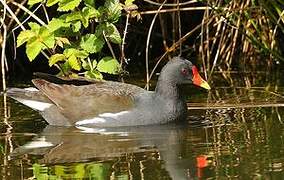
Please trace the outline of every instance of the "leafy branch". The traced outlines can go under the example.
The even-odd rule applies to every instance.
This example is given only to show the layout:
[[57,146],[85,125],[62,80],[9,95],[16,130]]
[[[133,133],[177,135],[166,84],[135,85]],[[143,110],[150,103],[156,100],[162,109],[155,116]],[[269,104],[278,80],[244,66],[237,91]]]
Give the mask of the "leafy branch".
[[[133,0],[126,0],[124,5],[117,0],[106,0],[104,4],[98,7],[97,8],[94,0],[47,0],[46,3],[42,0],[29,0],[28,5],[32,6],[39,3],[45,3],[46,8],[47,7],[57,6],[58,17],[54,17],[46,24],[39,24],[35,22],[28,22],[29,29],[21,31],[21,32],[17,38],[17,48],[25,43],[26,49],[26,53],[30,61],[32,61],[39,55],[41,51],[47,51],[49,54],[49,65],[52,66],[56,65],[61,70],[61,74],[70,75],[75,75],[80,72],[89,78],[95,78],[102,79],[103,77],[102,73],[117,74],[121,72],[121,67],[111,48],[112,57],[106,56],[101,52],[106,43],[107,43],[110,48],[109,42],[115,45],[121,46],[122,40],[121,36],[115,24],[121,16],[124,7],[133,5]],[[89,33],[89,28],[95,29],[93,33]]]

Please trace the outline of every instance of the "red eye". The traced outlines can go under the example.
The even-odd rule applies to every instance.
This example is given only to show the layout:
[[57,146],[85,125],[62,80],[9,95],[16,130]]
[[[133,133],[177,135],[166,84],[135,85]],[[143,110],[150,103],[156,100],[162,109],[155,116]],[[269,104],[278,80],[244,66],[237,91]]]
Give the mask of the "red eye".
[[188,75],[188,70],[185,68],[184,67],[181,71],[181,72],[184,76]]

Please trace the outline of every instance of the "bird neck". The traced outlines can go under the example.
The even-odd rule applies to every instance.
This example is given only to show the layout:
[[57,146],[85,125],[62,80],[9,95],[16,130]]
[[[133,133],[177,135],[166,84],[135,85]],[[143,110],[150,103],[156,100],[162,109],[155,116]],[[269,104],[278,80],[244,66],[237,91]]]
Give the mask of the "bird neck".
[[181,98],[181,94],[179,90],[179,88],[175,82],[164,80],[159,80],[156,87],[155,91],[158,96],[165,98],[174,98],[179,99]]

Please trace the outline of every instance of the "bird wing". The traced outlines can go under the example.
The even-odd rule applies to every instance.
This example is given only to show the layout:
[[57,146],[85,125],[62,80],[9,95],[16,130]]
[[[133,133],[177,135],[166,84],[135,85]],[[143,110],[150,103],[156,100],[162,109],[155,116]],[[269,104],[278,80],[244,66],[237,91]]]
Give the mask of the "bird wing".
[[[65,80],[57,78],[55,83],[48,81],[44,79],[33,79],[32,81],[37,88],[44,94],[57,106],[59,110],[66,118],[70,120],[72,124],[79,120],[93,118],[103,113],[113,113],[117,112],[126,111],[134,107],[134,100],[136,96],[145,91],[145,90],[139,87],[130,84],[108,81],[103,81],[95,80],[89,81],[77,79],[75,80]],[[59,82],[60,80],[60,84],[55,84]],[[72,81],[77,83],[71,83]]]

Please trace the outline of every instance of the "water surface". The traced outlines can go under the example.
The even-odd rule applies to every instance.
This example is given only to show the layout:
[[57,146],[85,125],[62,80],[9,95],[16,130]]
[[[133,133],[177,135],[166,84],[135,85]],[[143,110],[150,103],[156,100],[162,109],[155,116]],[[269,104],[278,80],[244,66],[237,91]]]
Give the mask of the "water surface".
[[2,179],[126,179],[172,179],[176,180],[189,179],[283,179],[284,175],[283,163],[284,159],[284,131],[283,124],[284,108],[283,87],[281,83],[264,86],[249,87],[244,85],[236,86],[217,86],[209,93],[205,91],[198,89],[194,95],[189,98],[189,110],[188,124],[172,124],[156,126],[150,126],[115,128],[100,128],[89,131],[84,131],[74,128],[48,126],[38,113],[8,98],[4,106],[4,96],[0,97],[0,110],[1,114],[0,121],[0,171]]

